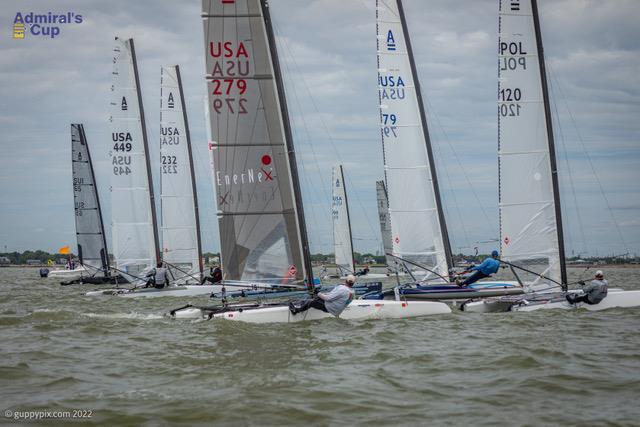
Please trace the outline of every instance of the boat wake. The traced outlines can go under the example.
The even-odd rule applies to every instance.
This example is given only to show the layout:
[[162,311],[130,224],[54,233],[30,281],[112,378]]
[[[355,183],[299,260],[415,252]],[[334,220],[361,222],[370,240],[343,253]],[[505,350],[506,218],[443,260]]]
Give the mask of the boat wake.
[[143,313],[131,312],[129,313],[79,313],[83,316],[92,318],[107,319],[113,319],[117,320],[124,319],[147,320],[157,320],[166,318],[162,315],[150,313]]

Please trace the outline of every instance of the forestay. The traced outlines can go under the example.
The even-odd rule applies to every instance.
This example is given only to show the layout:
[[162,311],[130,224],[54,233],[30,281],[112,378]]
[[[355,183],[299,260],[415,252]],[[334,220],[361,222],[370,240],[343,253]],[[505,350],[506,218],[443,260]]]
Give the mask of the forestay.
[[108,254],[101,210],[94,172],[83,124],[71,124],[72,165],[76,234],[80,263],[86,267],[90,275],[99,272],[103,275],[108,275]]
[[258,0],[203,0],[203,16],[207,86],[212,140],[209,144],[213,160],[214,186],[216,192],[221,246],[221,260],[226,280],[269,280],[283,282],[302,280],[307,272],[302,249],[306,247],[301,202],[293,192],[298,192],[294,156],[284,98],[279,91],[279,70],[268,19],[268,5]]
[[138,78],[133,41],[116,38],[113,61],[113,74],[111,106],[111,118],[112,138],[109,149],[111,165],[112,244],[117,268],[134,276],[138,277],[145,268],[155,265],[159,255],[152,182],[149,168],[148,149]]
[[501,253],[502,258],[518,265],[536,266],[535,270],[557,281],[562,280],[559,229],[560,219],[557,215],[559,204],[558,195],[554,193],[553,176],[556,172],[551,165],[555,163],[550,119],[545,113],[544,69],[540,61],[541,55],[535,29],[532,0],[501,0],[499,12],[499,36],[498,49],[499,59],[498,84],[499,162]]
[[334,241],[335,264],[341,271],[351,273],[355,272],[355,264],[353,256],[352,238],[347,197],[344,182],[344,177],[342,165],[332,168],[332,214]]
[[179,70],[177,66],[161,68],[160,142],[161,214],[162,246],[162,256],[164,261],[179,270],[172,273],[177,277],[189,275],[185,278],[199,281],[202,275],[201,249],[197,208],[197,199],[190,137]]
[[428,132],[417,79],[412,61],[408,37],[399,0],[377,0],[377,43],[380,122],[383,145],[385,170],[392,235],[393,254],[424,265],[444,276],[448,275],[448,239],[440,204],[436,177]]

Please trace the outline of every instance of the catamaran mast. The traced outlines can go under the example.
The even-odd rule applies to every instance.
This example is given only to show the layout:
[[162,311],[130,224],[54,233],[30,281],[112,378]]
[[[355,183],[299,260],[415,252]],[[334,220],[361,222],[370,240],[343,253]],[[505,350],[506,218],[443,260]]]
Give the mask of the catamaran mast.
[[277,50],[269,10],[268,0],[260,0],[263,18],[264,20],[274,73],[274,77],[282,116],[285,136],[285,141],[287,149],[294,192],[294,197],[304,259],[303,262],[308,286],[313,288],[313,274],[309,247],[304,215],[301,191],[291,130],[281,72],[277,54]]
[[201,243],[199,212],[195,176],[190,134],[185,101],[180,73],[178,64],[175,67],[179,93],[180,97],[186,137],[188,158],[190,166],[190,172],[192,188],[194,208],[195,215],[196,237],[198,260],[198,266],[201,277],[203,273],[203,263]]
[[128,41],[130,45],[136,89],[138,101],[141,123],[143,144],[145,152],[145,157],[151,210],[151,216],[154,240],[154,246],[156,257],[156,263],[161,260],[159,240],[156,213],[155,201],[151,171],[146,125],[142,101],[140,84],[133,39],[129,39]]
[[558,239],[559,259],[560,265],[561,283],[566,284],[568,281],[566,268],[564,243],[562,221],[562,212],[560,202],[559,184],[556,157],[552,120],[548,90],[544,57],[537,4],[537,0],[531,0],[531,4],[538,55],[538,59],[541,81],[547,133],[550,161],[552,183],[555,211],[556,226]]
[[402,0],[397,0],[398,9],[408,55],[415,88],[420,117],[423,130],[428,157],[429,165],[434,193],[436,206],[443,243],[448,272],[453,266],[450,241],[444,215],[439,188],[430,138],[427,124],[426,115],[423,103],[419,81],[411,44],[409,33],[402,4]]

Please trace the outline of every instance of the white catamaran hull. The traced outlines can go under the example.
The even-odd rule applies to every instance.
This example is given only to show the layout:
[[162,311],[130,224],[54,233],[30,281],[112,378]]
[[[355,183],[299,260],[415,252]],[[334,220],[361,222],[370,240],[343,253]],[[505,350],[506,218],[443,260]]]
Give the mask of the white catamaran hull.
[[[451,309],[445,303],[434,302],[373,301],[360,300],[355,300],[343,311],[339,317],[346,320],[395,319],[417,317],[430,315],[451,313]],[[213,318],[251,323],[289,323],[323,319],[335,316],[312,308],[307,311],[293,315],[287,305],[278,305],[229,311],[213,314]],[[208,318],[206,311],[198,308],[190,308],[174,312],[172,317],[180,319]]]
[[616,290],[618,291],[609,291],[607,296],[600,303],[593,305],[584,303],[570,304],[565,300],[556,301],[540,302],[529,304],[523,304],[511,306],[511,311],[521,311],[525,312],[543,309],[585,309],[589,311],[600,311],[612,308],[627,308],[640,306],[640,290],[630,291]]
[[72,270],[67,269],[63,269],[53,270],[49,272],[48,277],[53,278],[62,278],[66,279],[73,278],[77,278],[88,272],[82,265]]
[[[173,286],[161,289],[151,288],[137,288],[133,289],[121,288],[116,288],[86,292],[85,296],[116,296],[126,298],[170,297],[181,297],[207,295],[214,293],[222,292],[222,285],[185,285],[183,286]],[[243,288],[234,287],[233,290],[239,290]],[[246,289],[252,289],[252,286],[247,286]]]

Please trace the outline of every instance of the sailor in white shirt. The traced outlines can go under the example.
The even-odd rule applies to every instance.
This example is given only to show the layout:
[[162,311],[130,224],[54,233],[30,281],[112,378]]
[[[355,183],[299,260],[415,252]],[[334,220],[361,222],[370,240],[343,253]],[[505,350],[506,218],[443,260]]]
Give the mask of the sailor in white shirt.
[[293,303],[290,303],[289,307],[292,314],[294,315],[307,310],[313,308],[332,314],[337,317],[339,316],[346,307],[353,299],[354,293],[352,288],[356,280],[355,276],[351,275],[348,275],[345,281],[345,283],[337,286],[328,293],[319,293],[316,298],[306,300],[300,307],[296,307]]

